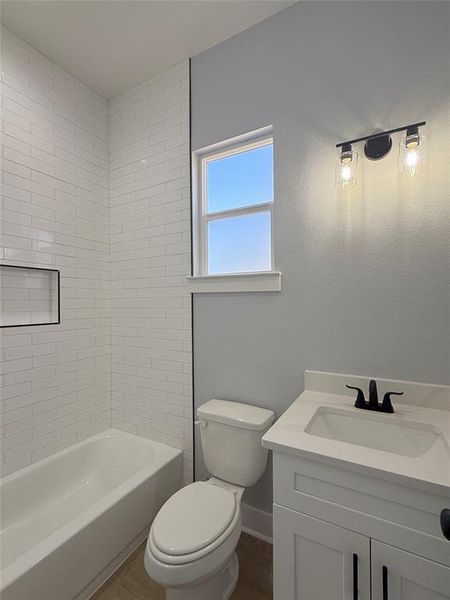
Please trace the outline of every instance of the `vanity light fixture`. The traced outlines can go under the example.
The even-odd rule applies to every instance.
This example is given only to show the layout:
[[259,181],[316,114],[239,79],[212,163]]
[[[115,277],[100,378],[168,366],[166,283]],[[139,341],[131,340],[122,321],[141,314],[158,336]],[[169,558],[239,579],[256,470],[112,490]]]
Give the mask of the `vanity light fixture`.
[[385,157],[390,151],[392,147],[392,141],[391,134],[406,131],[406,135],[400,142],[400,171],[413,177],[425,160],[424,136],[419,133],[419,127],[426,125],[425,121],[365,136],[336,144],[340,151],[337,158],[336,173],[336,184],[344,189],[348,189],[353,187],[357,184],[356,170],[358,158],[358,154],[352,150],[352,145],[364,141],[364,154],[370,160],[379,160]]

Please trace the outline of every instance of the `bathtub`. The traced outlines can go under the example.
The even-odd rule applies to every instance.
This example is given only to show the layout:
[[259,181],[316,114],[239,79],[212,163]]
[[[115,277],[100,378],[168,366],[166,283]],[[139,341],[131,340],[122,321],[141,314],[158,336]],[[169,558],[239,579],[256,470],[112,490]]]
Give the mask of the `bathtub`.
[[145,538],[152,520],[165,500],[181,487],[182,467],[182,453],[178,450],[156,442],[111,429],[77,444],[5,478],[0,483],[1,517],[1,549],[0,596],[2,600],[84,600],[90,597],[95,591]]

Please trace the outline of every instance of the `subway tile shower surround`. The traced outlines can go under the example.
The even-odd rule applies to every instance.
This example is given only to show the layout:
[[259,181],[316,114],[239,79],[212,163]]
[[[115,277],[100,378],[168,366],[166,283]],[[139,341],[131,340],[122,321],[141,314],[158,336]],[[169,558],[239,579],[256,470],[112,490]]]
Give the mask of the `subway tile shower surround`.
[[2,116],[3,120],[2,153],[3,188],[2,195],[2,263],[54,268],[61,270],[61,325],[1,329],[2,364],[2,475],[25,466],[110,426],[111,412],[109,277],[108,119],[106,102],[85,86],[7,30],[2,29]]
[[185,61],[110,101],[109,109],[110,125],[111,262],[112,368],[112,426],[184,449],[184,465],[186,482],[192,477],[191,311],[186,279],[190,272],[189,89],[189,63]]
[[190,270],[189,214],[188,67],[187,61],[107,102],[12,33],[2,27],[2,146],[1,263],[61,269],[61,325],[1,329],[1,417],[2,475],[6,475],[108,427],[116,427],[184,449],[186,480],[191,477],[190,303],[183,280]]

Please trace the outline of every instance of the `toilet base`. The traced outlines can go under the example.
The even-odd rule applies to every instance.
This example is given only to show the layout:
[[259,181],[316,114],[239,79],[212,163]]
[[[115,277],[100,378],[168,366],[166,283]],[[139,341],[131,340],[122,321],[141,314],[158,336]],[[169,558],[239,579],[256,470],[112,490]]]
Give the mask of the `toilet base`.
[[239,570],[239,564],[236,552],[235,551],[231,557],[221,570],[209,579],[203,581],[188,587],[180,587],[167,589],[166,594],[166,600],[228,600],[235,589],[238,580]]

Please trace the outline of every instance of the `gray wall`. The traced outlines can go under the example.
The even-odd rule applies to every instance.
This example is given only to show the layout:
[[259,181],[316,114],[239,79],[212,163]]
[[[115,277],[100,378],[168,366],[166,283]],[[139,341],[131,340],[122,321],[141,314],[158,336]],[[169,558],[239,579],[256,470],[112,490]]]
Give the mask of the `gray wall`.
[[[449,382],[449,356],[447,320],[449,165],[448,101],[449,4],[436,2],[301,2],[192,59],[192,137],[194,149],[273,123],[275,144],[275,267],[282,272],[282,293],[271,293],[195,295],[194,305],[195,406],[212,397],[243,401],[274,409],[279,416],[302,391],[304,368],[441,383]],[[395,137],[393,151],[382,161],[372,164],[360,155],[361,175],[358,189],[346,198],[337,193],[334,184],[335,143],[344,139],[427,119],[428,163],[426,175],[411,183],[400,180],[397,163],[399,137]],[[263,509],[271,510],[271,469],[255,487],[246,493],[246,502]],[[205,474],[197,435],[197,478]]]

